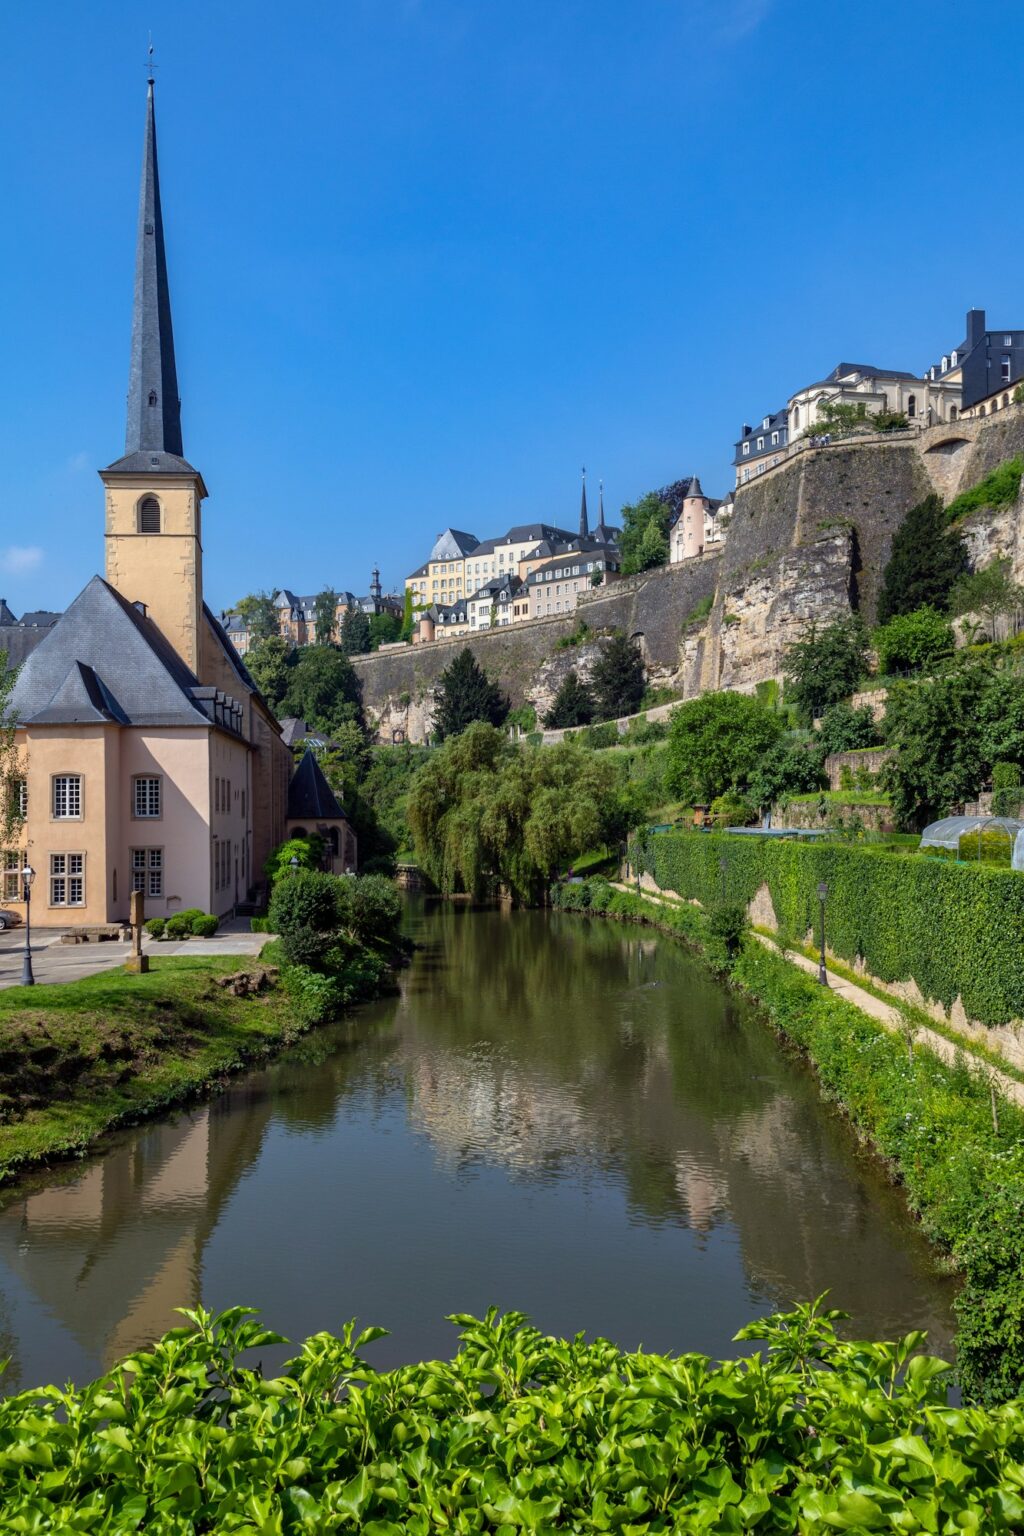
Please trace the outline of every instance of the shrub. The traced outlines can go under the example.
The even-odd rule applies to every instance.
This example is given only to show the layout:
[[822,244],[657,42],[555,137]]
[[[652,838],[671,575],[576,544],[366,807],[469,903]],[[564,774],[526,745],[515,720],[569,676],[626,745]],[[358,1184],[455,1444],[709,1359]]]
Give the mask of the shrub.
[[283,875],[292,873],[291,859],[296,858],[299,869],[320,870],[323,862],[324,850],[324,840],[316,835],[306,837],[288,839],[271,852],[264,864],[264,874],[271,887]]
[[585,745],[595,750],[600,750],[619,744],[620,738],[616,724],[612,722],[606,722],[590,727],[580,733],[580,737]]
[[219,927],[219,919],[211,914],[201,914],[192,920],[191,931],[194,936],[202,938],[209,938],[215,935]]
[[1017,384],[1014,389],[1012,397],[1013,403],[1018,404],[1024,404],[1024,382]]
[[801,720],[807,724],[855,692],[866,666],[868,638],[863,621],[857,613],[846,618],[836,620],[823,628],[811,627],[806,637],[788,646],[784,655],[783,668],[787,681],[786,700],[796,707]]
[[317,871],[301,870],[294,875],[279,879],[274,886],[268,915],[273,931],[280,935],[285,955],[290,964],[306,966],[315,970],[322,968],[337,919],[337,892],[340,882],[336,877]]
[[1022,475],[1024,471],[1024,457],[1018,456],[1001,464],[974,486],[961,493],[951,502],[946,510],[946,517],[949,522],[957,521],[972,511],[983,508],[997,510],[1011,506],[1019,496]]
[[173,939],[186,939],[191,933],[192,917],[185,913],[180,913],[172,915],[166,922],[165,931],[166,937]]
[[703,623],[711,613],[713,605],[713,598],[710,594],[698,601],[685,617],[682,622],[683,629]]
[[158,940],[163,938],[166,924],[165,918],[153,918],[146,921],[145,926],[146,932],[153,938]]
[[250,931],[254,933],[269,933],[273,932],[268,916],[255,916],[250,919]]
[[751,800],[734,790],[729,790],[714,799],[711,803],[710,809],[717,825],[721,827],[745,826],[755,819],[757,809]]
[[381,942],[390,943],[397,937],[403,910],[402,900],[394,881],[380,874],[365,874],[355,877],[348,877],[336,883],[336,910],[338,926],[347,929],[363,943]]
[[1015,763],[997,762],[993,765],[992,776],[993,794],[992,809],[994,815],[1012,817],[1019,811],[1022,800],[1020,767]]
[[749,926],[746,908],[742,902],[732,901],[721,901],[711,907],[707,917],[708,957],[715,969],[730,969],[740,949],[744,935]]
[[952,627],[946,619],[932,608],[922,607],[910,613],[897,615],[874,631],[874,642],[879,658],[879,669],[883,674],[905,670],[914,671],[931,666],[941,658],[950,655],[954,649],[954,635]]

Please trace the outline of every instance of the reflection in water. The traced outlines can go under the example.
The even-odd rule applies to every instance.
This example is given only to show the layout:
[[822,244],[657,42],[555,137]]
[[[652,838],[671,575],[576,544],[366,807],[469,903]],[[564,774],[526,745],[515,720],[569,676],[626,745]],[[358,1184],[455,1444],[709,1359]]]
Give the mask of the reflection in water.
[[175,1324],[177,1306],[251,1303],[293,1339],[357,1315],[396,1330],[373,1356],[379,1365],[451,1351],[448,1311],[516,1305],[552,1332],[601,1331],[624,1345],[726,1352],[735,1328],[760,1311],[829,1289],[865,1333],[929,1327],[935,1348],[949,1347],[950,1292],[898,1201],[821,1102],[809,1074],[781,1051],[764,1026],[675,946],[595,921],[431,904],[410,914],[421,948],[396,997],[307,1039],[274,1066],[239,1081],[209,1106],[124,1136],[101,1158],[19,1189],[0,1212],[0,1327],[14,1356],[7,1386],[85,1376]]

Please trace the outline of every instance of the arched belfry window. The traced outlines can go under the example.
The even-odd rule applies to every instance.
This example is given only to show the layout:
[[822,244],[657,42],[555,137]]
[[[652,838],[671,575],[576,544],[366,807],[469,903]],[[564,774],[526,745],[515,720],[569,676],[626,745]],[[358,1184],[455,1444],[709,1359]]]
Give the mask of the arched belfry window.
[[139,506],[139,532],[143,534],[159,534],[161,530],[161,507],[157,498],[151,495],[144,497]]

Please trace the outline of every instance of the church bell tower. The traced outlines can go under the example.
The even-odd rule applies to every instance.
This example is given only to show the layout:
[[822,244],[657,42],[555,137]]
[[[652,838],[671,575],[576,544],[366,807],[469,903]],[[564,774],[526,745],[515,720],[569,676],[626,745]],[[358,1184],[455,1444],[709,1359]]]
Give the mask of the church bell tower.
[[127,601],[140,603],[189,667],[198,676],[203,599],[202,582],[201,503],[207,493],[201,475],[184,459],[158,171],[153,81],[148,86],[137,238],[125,455],[100,473],[106,492],[106,579]]

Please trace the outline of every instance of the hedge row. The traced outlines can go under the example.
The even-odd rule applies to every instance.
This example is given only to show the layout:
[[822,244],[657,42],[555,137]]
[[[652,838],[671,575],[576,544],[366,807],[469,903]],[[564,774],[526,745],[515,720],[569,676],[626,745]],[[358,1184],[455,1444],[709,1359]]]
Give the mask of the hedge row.
[[885,982],[915,981],[925,997],[949,1008],[959,996],[969,1017],[996,1027],[1024,1017],[1024,968],[1019,950],[1024,929],[1024,878],[1017,872],[908,857],[898,858],[881,850],[831,843],[812,844],[696,833],[649,834],[640,847],[641,864],[662,888],[709,905],[726,901],[749,902],[763,885],[770,891],[781,937],[796,941],[817,928],[819,912],[818,882],[827,882],[826,929],[829,949],[849,962],[863,960],[870,974]]
[[[1003,1102],[994,1125],[988,1080],[962,1066],[948,1066],[926,1050],[909,1050],[904,1040],[758,942],[748,938],[730,966],[732,979],[764,1009],[775,1028],[811,1059],[826,1097],[842,1105],[859,1134],[883,1156],[929,1237],[965,1278],[956,1302],[958,1377],[968,1397],[991,1402],[1017,1397],[1024,1391],[1024,1112]],[[594,881],[552,892],[555,906],[655,925],[703,947],[717,961],[713,918],[723,907],[712,899],[708,914],[693,906],[672,909]]]

